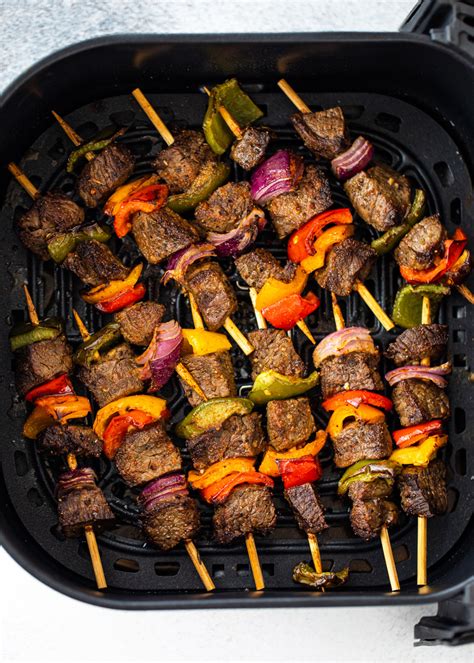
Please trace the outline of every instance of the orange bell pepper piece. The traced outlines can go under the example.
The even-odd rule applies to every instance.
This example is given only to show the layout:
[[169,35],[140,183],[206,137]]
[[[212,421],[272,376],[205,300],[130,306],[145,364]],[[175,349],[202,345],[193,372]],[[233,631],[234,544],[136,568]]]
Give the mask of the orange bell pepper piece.
[[299,263],[313,253],[313,245],[315,241],[321,234],[323,230],[327,225],[332,224],[344,225],[352,223],[352,214],[348,208],[340,208],[342,209],[331,210],[317,215],[308,221],[300,228],[291,235],[288,244],[288,256],[289,260]]
[[307,257],[301,261],[301,265],[306,272],[309,273],[324,267],[326,256],[330,249],[336,244],[354,235],[355,229],[352,223],[351,225],[338,225],[328,229],[317,238],[314,244],[314,254]]
[[291,459],[295,459],[307,456],[315,456],[319,453],[326,443],[327,437],[326,431],[321,430],[317,432],[314,440],[299,448],[295,447],[285,452],[279,452],[268,446],[258,470],[258,471],[269,476],[275,477],[279,476],[279,469],[277,463],[278,460]]
[[384,421],[385,417],[384,413],[378,409],[365,404],[361,404],[357,407],[348,404],[340,407],[335,410],[330,418],[327,428],[327,431],[331,439],[335,439],[342,431],[347,419],[354,419],[364,421],[372,424]]
[[236,457],[238,458],[225,459],[215,463],[210,466],[202,473],[195,470],[190,471],[188,475],[188,481],[192,487],[197,490],[204,489],[208,487],[232,473],[250,472],[254,470],[255,458],[250,458]]
[[255,308],[260,311],[278,302],[284,298],[294,294],[300,294],[303,290],[307,282],[308,276],[306,272],[298,265],[293,279],[288,284],[273,277],[270,277],[258,293]]

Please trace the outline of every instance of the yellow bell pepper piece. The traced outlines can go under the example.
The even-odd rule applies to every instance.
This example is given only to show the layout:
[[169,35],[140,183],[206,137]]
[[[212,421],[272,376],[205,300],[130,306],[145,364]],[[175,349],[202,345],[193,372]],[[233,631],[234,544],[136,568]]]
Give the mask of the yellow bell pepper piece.
[[296,447],[285,452],[279,452],[271,447],[266,451],[259,468],[258,471],[272,477],[279,477],[279,469],[276,461],[283,459],[295,459],[310,455],[315,456],[321,451],[327,439],[327,435],[326,431],[321,430],[317,432],[314,440],[299,448]]
[[426,438],[421,444],[413,446],[397,449],[391,454],[390,459],[403,465],[427,466],[431,460],[435,457],[438,449],[446,445],[448,440],[448,435],[436,435]]
[[110,299],[117,295],[124,290],[134,287],[140,277],[143,268],[143,264],[138,264],[133,268],[125,279],[121,280],[112,280],[106,285],[100,285],[93,288],[86,293],[82,297],[85,302],[93,304]]
[[197,355],[204,355],[215,352],[227,351],[231,349],[231,344],[226,335],[220,333],[208,331],[203,329],[182,329],[182,333],[184,341],[183,350],[185,353],[190,352]]
[[298,266],[293,279],[289,283],[285,283],[275,278],[270,277],[258,293],[256,300],[255,308],[260,311],[290,295],[295,294],[300,294],[303,290],[308,279],[308,275],[301,266]]
[[326,255],[332,246],[352,236],[355,231],[353,224],[348,225],[338,225],[330,228],[324,232],[318,237],[314,243],[314,254],[302,260],[301,265],[306,272],[309,273],[324,267]]
[[35,407],[26,420],[23,427],[23,435],[30,439],[36,439],[40,432],[57,421],[64,423],[72,419],[77,419],[85,417],[91,412],[91,407],[89,399],[82,396],[68,395],[63,396],[49,396],[37,399]]
[[147,395],[134,395],[118,399],[110,403],[98,410],[93,426],[93,430],[101,440],[110,419],[115,415],[125,414],[128,410],[140,410],[152,416],[157,420],[163,416],[166,410],[166,400]]
[[206,488],[216,482],[222,479],[229,474],[233,473],[250,472],[254,470],[255,458],[239,458],[226,459],[215,463],[206,469],[203,474],[195,470],[190,471],[188,475],[188,481],[193,488],[201,490]]
[[121,203],[129,197],[133,193],[139,189],[159,182],[157,175],[146,175],[120,187],[110,196],[105,205],[104,210],[105,214],[113,216],[118,212]]
[[372,424],[384,421],[385,417],[384,413],[380,410],[366,404],[360,404],[357,408],[349,404],[346,404],[336,409],[330,418],[326,429],[331,439],[335,439],[342,431],[347,419],[353,419],[362,420]]

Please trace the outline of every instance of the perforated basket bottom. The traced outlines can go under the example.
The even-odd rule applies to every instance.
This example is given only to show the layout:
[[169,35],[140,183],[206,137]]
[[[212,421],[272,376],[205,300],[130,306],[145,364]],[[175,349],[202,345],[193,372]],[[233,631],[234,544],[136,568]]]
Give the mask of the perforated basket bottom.
[[[376,145],[376,160],[386,162],[410,177],[415,185],[427,191],[429,212],[439,211],[450,232],[465,219],[470,177],[452,137],[425,113],[400,100],[375,94],[308,94],[306,100],[314,109],[341,104],[354,137],[362,133]],[[146,544],[138,527],[135,494],[124,485],[111,464],[101,459],[95,464],[101,485],[120,524],[97,537],[110,591],[132,595],[185,594],[203,589],[183,546],[165,554]],[[474,420],[473,408],[466,406],[472,355],[471,334],[464,300],[455,292],[441,309],[441,319],[450,325],[449,350],[455,364],[449,390],[453,415],[449,423],[450,441],[444,453],[448,465],[449,513],[429,521],[429,566],[431,578],[439,561],[450,554],[468,524],[472,494],[467,446],[468,431]],[[10,499],[30,535],[57,563],[78,575],[79,582],[94,585],[85,541],[63,539],[58,531],[54,495],[55,477],[62,466],[40,457],[31,443],[20,436],[25,413],[24,405],[17,400],[10,372],[11,405],[8,412],[16,433],[8,443],[4,471]],[[5,304],[13,323],[25,319],[22,283],[28,281],[40,315],[55,314],[67,319],[67,335],[75,344],[80,340],[72,322],[72,306],[77,309],[91,331],[100,328],[106,319],[80,300],[78,282],[68,273],[25,253],[13,231],[13,222],[30,204],[27,197],[14,182],[9,189],[1,223],[9,248],[6,267],[12,283],[10,302]],[[325,570],[350,565],[350,581],[341,591],[346,592],[387,588],[387,578],[379,541],[365,543],[353,535],[349,523],[349,502],[336,497],[338,474],[333,468],[330,444],[321,455],[325,477],[318,483],[330,528],[318,537]],[[137,174],[148,172],[154,155],[162,148],[162,142],[131,97],[122,96],[99,101],[75,111],[66,118],[85,140],[111,125],[128,126],[124,140],[138,158]],[[299,589],[291,580],[294,564],[311,557],[305,536],[297,527],[279,488],[274,491],[279,523],[273,534],[256,539],[267,589]],[[75,182],[64,171],[71,144],[55,124],[33,144],[20,165],[42,191],[57,188],[73,195]],[[223,547],[216,547],[210,539],[211,510],[202,504],[203,528],[196,542],[219,590],[242,590],[253,585],[244,543]],[[170,128],[199,126],[207,102],[203,94],[150,95],[150,99]],[[267,94],[254,87],[250,90],[256,102],[266,111],[265,123],[278,133],[270,149],[289,147],[313,159],[295,138],[287,119],[293,109],[281,94]],[[390,532],[401,583],[412,584],[416,573],[416,520],[401,515],[400,524]],[[177,318],[184,327],[192,324],[186,301],[173,287],[160,287],[161,268],[148,267],[145,274],[150,297],[166,305],[168,316]],[[400,281],[393,261],[381,259],[366,284],[388,312]],[[341,303],[347,323],[366,325],[383,348],[394,335],[385,333],[356,294]],[[229,261],[224,268],[236,287],[240,306],[234,320],[243,331],[256,328],[247,290]],[[334,329],[329,297],[312,283],[323,304],[307,321],[317,340]],[[173,414],[173,423],[181,419],[188,407],[175,378],[163,390]],[[241,395],[249,388],[249,363],[239,351],[232,352]],[[282,261],[286,250],[268,227],[257,244],[269,249]],[[130,238],[112,247],[126,263],[138,260],[138,252]],[[310,367],[312,346],[298,330],[292,337],[299,352]],[[340,207],[349,204],[340,186],[331,178],[335,203]],[[319,424],[324,426],[317,391],[312,399]],[[359,236],[370,240],[372,232],[360,224]],[[236,181],[246,176],[238,167],[232,173]],[[187,469],[190,460],[184,451]]]

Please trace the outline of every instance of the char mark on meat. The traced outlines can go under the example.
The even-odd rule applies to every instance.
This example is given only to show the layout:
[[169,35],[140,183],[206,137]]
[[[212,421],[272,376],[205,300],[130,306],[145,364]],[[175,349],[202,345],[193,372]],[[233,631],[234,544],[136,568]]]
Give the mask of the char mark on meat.
[[78,243],[75,250],[69,253],[62,264],[62,266],[67,268],[81,280],[83,284],[93,287],[107,283],[113,280],[122,280],[126,278],[129,273],[129,271],[112,252],[106,244],[93,240]]
[[330,251],[325,267],[314,272],[315,278],[321,287],[330,291],[339,296],[348,296],[352,291],[357,280],[364,281],[368,276],[377,259],[377,255],[370,245],[351,238],[347,238],[333,247]]
[[445,513],[448,505],[446,482],[446,467],[442,459],[435,459],[426,467],[419,467],[411,465],[404,466],[398,481],[402,508],[408,515],[428,517]]
[[135,159],[130,150],[122,144],[111,143],[86,164],[81,173],[77,185],[79,194],[88,207],[96,207],[120,186],[132,175],[135,163]]
[[422,220],[413,227],[401,241],[394,252],[394,257],[398,264],[405,267],[416,270],[423,270],[431,267],[435,258],[443,249],[446,232],[439,218],[438,213]]
[[182,541],[192,540],[196,535],[200,527],[200,516],[196,501],[188,496],[175,496],[155,504],[151,510],[144,513],[142,521],[144,531],[148,540],[162,550],[169,550],[175,547]]
[[102,452],[102,443],[90,427],[78,425],[68,425],[54,424],[45,429],[39,436],[37,440],[38,451],[58,456],[72,453],[77,456],[94,457],[99,458]]
[[259,291],[270,277],[286,283],[290,282],[294,277],[296,266],[294,263],[289,262],[283,267],[277,259],[266,249],[259,248],[251,251],[235,259],[235,264],[242,279],[246,282],[249,287],[254,288]]
[[291,507],[299,527],[308,534],[312,534],[316,535],[328,527],[324,515],[324,508],[314,485],[310,483],[306,483],[288,489],[284,491],[284,495]]
[[226,233],[238,227],[239,223],[250,213],[254,206],[250,190],[250,186],[248,182],[230,182],[218,188],[206,201],[204,201],[198,204],[195,211],[195,219],[198,226],[205,232]]
[[383,383],[378,370],[379,360],[379,354],[372,354],[360,352],[354,352],[348,354],[329,358],[324,361],[320,368],[321,387],[324,398],[328,398],[344,390],[360,390],[379,391],[383,390]]
[[15,353],[15,380],[18,393],[22,398],[30,390],[42,384],[63,373],[70,374],[73,368],[72,355],[72,349],[62,334],[54,339],[41,341],[24,346]]
[[[187,354],[182,356],[181,361],[191,374],[208,399],[233,397],[237,395],[234,373],[231,357],[229,351],[211,353],[204,355]],[[186,396],[193,407],[203,402],[201,398],[185,381],[180,378],[180,382],[184,390]]]
[[341,107],[334,107],[318,112],[298,112],[292,115],[290,119],[296,132],[299,134],[307,148],[316,155],[326,159],[331,160],[349,147],[350,141],[349,133]]
[[236,296],[226,276],[218,263],[209,261],[203,261],[191,265],[187,270],[185,278],[187,288],[194,297],[199,311],[204,319],[207,328],[211,331],[217,331],[224,323],[237,309],[237,301]]
[[265,128],[248,126],[243,131],[241,139],[234,142],[231,149],[230,154],[231,158],[247,172],[256,166],[264,159],[266,150],[270,141],[273,136],[273,132]]
[[58,497],[58,516],[60,526],[65,536],[69,538],[73,538],[83,536],[85,526],[94,525],[95,532],[114,523],[114,516],[101,489],[97,486],[91,486],[73,490],[63,495]]
[[133,217],[132,229],[135,240],[140,251],[149,263],[156,264],[170,257],[178,251],[185,248],[199,240],[199,234],[192,224],[167,207],[163,207],[150,213],[140,212]]
[[217,543],[222,544],[229,543],[235,539],[248,533],[266,534],[276,526],[276,514],[270,490],[267,486],[243,484],[235,488],[223,504],[216,507],[213,518],[214,537]]
[[415,425],[436,419],[443,419],[448,418],[450,413],[449,400],[444,390],[432,382],[418,379],[406,379],[396,384],[393,389],[392,396],[394,407],[399,417],[402,427]]
[[354,502],[350,514],[350,519],[352,528],[355,534],[365,540],[370,540],[379,536],[382,527],[389,527],[398,523],[398,508],[393,502],[379,498],[370,500],[359,500]]
[[310,436],[316,429],[308,398],[302,397],[283,400],[273,400],[268,403],[266,408],[267,420],[267,428],[270,445],[278,451],[285,451],[294,447],[301,445],[308,440]]
[[153,301],[145,301],[129,306],[115,314],[115,321],[119,323],[122,335],[126,341],[134,345],[143,346],[147,346],[151,341],[155,329],[160,323],[165,313],[165,307]]
[[434,323],[432,324],[420,325],[406,330],[398,336],[396,340],[389,345],[384,355],[393,361],[397,366],[412,365],[420,364],[423,357],[429,357],[431,361],[439,360],[445,353],[448,340],[448,326]]
[[374,423],[372,424],[358,421],[345,426],[341,433],[332,440],[334,451],[334,462],[337,467],[343,468],[348,467],[358,461],[368,459],[378,460],[388,458],[392,451],[392,440],[385,422]]
[[305,364],[299,356],[294,348],[291,340],[283,330],[272,329],[256,330],[249,333],[248,337],[255,350],[250,356],[252,367],[252,380],[256,379],[257,375],[264,371],[273,370],[283,375],[297,377],[302,377],[305,370]]
[[215,162],[216,158],[201,132],[190,130],[182,130],[174,135],[174,141],[172,145],[162,150],[155,159],[154,166],[160,178],[166,182],[172,194],[181,193],[188,190],[206,163]]

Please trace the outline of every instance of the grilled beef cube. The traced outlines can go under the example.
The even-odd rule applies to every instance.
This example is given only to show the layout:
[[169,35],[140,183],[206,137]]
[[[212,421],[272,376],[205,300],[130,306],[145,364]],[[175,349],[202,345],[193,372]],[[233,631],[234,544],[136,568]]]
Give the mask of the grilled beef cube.
[[71,538],[82,536],[84,531],[84,527],[88,525],[93,525],[96,531],[106,526],[113,524],[114,516],[101,489],[95,485],[76,489],[58,496],[58,515],[60,527],[66,537]]
[[245,416],[233,415],[223,422],[220,428],[206,431],[200,435],[189,439],[187,443],[187,447],[194,467],[197,471],[205,470],[209,465],[228,458],[245,457],[255,457],[264,450],[266,443],[261,424],[261,417],[257,412]]
[[122,144],[111,143],[95,156],[95,158],[86,164],[81,173],[77,183],[78,193],[88,207],[95,208],[107,197],[111,194],[132,175],[135,164],[135,160],[130,150]]
[[46,243],[58,232],[66,232],[82,224],[85,216],[84,210],[62,192],[50,192],[36,199],[32,206],[17,222],[20,239],[25,246],[43,260],[49,260],[50,257]]
[[134,216],[132,230],[135,240],[140,251],[149,263],[156,264],[170,257],[178,251],[185,248],[199,240],[199,235],[197,231],[190,223],[168,207],[163,207],[151,213],[139,212]]
[[257,248],[235,259],[235,264],[240,275],[250,288],[254,288],[258,291],[262,288],[268,279],[272,277],[286,283],[290,282],[293,278],[296,270],[296,264],[289,262],[283,268],[280,263],[270,252],[265,249]]
[[334,451],[334,462],[337,467],[343,468],[348,467],[360,460],[370,459],[377,460],[383,459],[389,457],[392,451],[392,442],[391,437],[385,422],[376,423],[372,424],[358,421],[345,426],[341,433],[332,440]]
[[266,534],[276,526],[276,514],[270,490],[267,486],[243,484],[234,489],[224,503],[216,507],[213,518],[214,537],[218,544],[229,543],[238,537],[251,533]]
[[272,199],[268,205],[268,210],[278,236],[281,239],[299,228],[313,216],[326,210],[333,204],[332,196],[328,179],[322,171],[313,165],[309,165],[305,169],[304,174],[295,190],[291,192],[282,194]]
[[344,390],[360,390],[379,391],[383,390],[383,383],[378,371],[379,355],[359,352],[355,352],[335,357],[331,357],[325,360],[320,367],[321,389],[324,398],[328,398]]
[[15,381],[17,390],[20,396],[24,397],[28,391],[42,384],[63,373],[69,374],[73,369],[72,350],[63,334],[54,339],[41,341],[23,347],[15,353]]
[[439,218],[438,213],[422,220],[414,226],[400,242],[394,253],[394,257],[398,264],[416,270],[423,270],[428,268],[432,265],[435,258],[441,251],[443,247],[443,243],[446,237],[446,232]]
[[79,378],[92,393],[99,406],[102,407],[116,399],[144,391],[144,385],[139,376],[139,368],[135,361],[135,357],[129,346],[125,344],[120,344],[103,355],[100,360],[89,367],[82,367],[79,371]]
[[[233,366],[229,352],[216,352],[205,355],[186,354],[182,356],[181,361],[194,378],[208,399],[217,398],[233,397],[237,395]],[[194,407],[202,402],[201,397],[184,381],[180,377],[180,381],[186,396],[192,406]]]
[[348,494],[350,499],[355,502],[356,501],[362,500],[366,501],[381,498],[387,498],[391,495],[393,488],[393,481],[388,481],[380,478],[369,482],[363,481],[355,481],[349,485]]
[[333,247],[330,251],[325,266],[315,271],[314,275],[317,282],[321,287],[330,291],[339,296],[348,296],[352,291],[357,280],[364,281],[368,276],[377,259],[377,255],[370,245],[351,238],[347,238]]
[[176,496],[158,502],[152,509],[144,514],[142,521],[144,531],[148,539],[155,545],[163,550],[169,550],[175,547],[182,541],[192,540],[196,535],[200,527],[200,516],[196,501],[188,496]]
[[398,523],[398,508],[393,502],[382,499],[374,499],[372,500],[359,500],[354,502],[350,514],[350,520],[353,531],[358,536],[367,541],[379,536],[383,526],[389,527]]
[[439,360],[445,353],[448,340],[448,326],[434,323],[433,324],[421,325],[408,329],[399,335],[395,341],[390,344],[385,352],[385,356],[393,361],[397,366],[414,365],[420,364],[423,357],[429,357],[431,361]]
[[298,112],[292,115],[290,119],[296,132],[299,134],[307,148],[316,155],[331,160],[349,147],[350,141],[349,132],[346,126],[342,109],[339,106],[318,112]]
[[456,268],[448,270],[443,276],[442,284],[450,286],[463,284],[462,283],[467,279],[471,272],[473,267],[473,261],[471,253],[468,250],[462,253],[463,257],[464,255],[462,263],[456,264]]
[[224,323],[237,309],[237,301],[236,296],[226,276],[218,263],[209,261],[202,261],[193,264],[187,270],[185,277],[186,287],[194,297],[198,309],[204,320],[207,327],[210,331],[217,331]]
[[308,534],[311,533],[316,535],[328,527],[324,515],[324,508],[313,484],[308,483],[290,488],[284,491],[284,495],[291,507],[299,527]]
[[242,137],[233,143],[230,153],[231,158],[247,172],[256,166],[264,159],[265,153],[272,136],[272,132],[266,128],[247,126],[242,133]]
[[156,302],[149,301],[138,302],[131,306],[129,306],[115,314],[115,321],[119,323],[122,335],[126,341],[134,345],[147,346],[151,341],[155,329],[160,323],[165,313],[165,307]]
[[127,433],[115,456],[115,462],[117,470],[127,484],[131,486],[138,486],[158,478],[167,473],[180,470],[182,466],[180,453],[167,434],[160,420],[141,429]]
[[446,482],[446,468],[444,462],[440,459],[435,459],[426,467],[419,467],[411,465],[404,466],[401,474],[398,479],[402,508],[408,515],[428,517],[445,513],[448,505]]
[[173,144],[160,152],[153,164],[158,174],[167,184],[171,193],[180,193],[189,189],[205,163],[216,161],[216,157],[207,143],[202,133],[194,130],[183,130],[175,134]]
[[308,440],[310,436],[316,429],[314,419],[310,408],[309,399],[305,397],[282,400],[273,400],[267,403],[266,411],[267,417],[267,429],[270,445],[278,451],[285,451],[294,447],[302,444]]
[[93,287],[107,283],[112,280],[124,280],[130,272],[113,253],[106,244],[93,240],[83,242],[79,243],[74,251],[69,253],[62,264],[62,266],[68,269],[80,279],[85,285]]
[[77,456],[100,457],[102,450],[102,443],[90,427],[78,425],[68,425],[54,424],[44,430],[37,439],[37,446],[39,451],[55,455],[63,455],[72,453]]
[[205,231],[221,233],[226,233],[236,228],[241,220],[245,218],[251,211],[254,207],[252,197],[250,191],[250,186],[248,182],[230,182],[218,188],[206,201],[204,201],[198,204],[195,211],[195,219],[198,226]]
[[402,427],[406,427],[437,419],[444,419],[449,417],[450,411],[449,400],[444,390],[432,382],[418,379],[407,379],[401,381],[394,386],[392,393],[392,398],[395,409],[399,417]]
[[283,375],[297,377],[302,377],[305,370],[305,364],[299,356],[294,348],[291,340],[283,330],[273,329],[266,329],[249,332],[248,337],[255,350],[250,356],[252,367],[252,380],[256,380],[257,375],[264,371],[273,370]]
[[344,188],[355,210],[364,221],[382,233],[389,228],[402,223],[409,211],[411,194],[411,189],[408,179],[387,166],[376,166],[371,168],[367,172],[362,171],[350,179],[344,184]]

